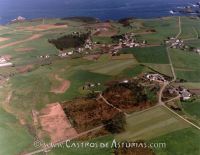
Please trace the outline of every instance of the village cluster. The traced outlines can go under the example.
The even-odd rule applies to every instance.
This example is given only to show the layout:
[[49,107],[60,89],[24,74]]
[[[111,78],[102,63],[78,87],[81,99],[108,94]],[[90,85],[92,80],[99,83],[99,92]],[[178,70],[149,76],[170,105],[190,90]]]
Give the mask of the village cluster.
[[185,44],[183,40],[172,37],[170,38],[169,39],[165,41],[166,45],[167,45],[171,48],[176,49],[187,50],[191,50],[191,51],[199,54],[200,56],[200,48],[189,47],[189,46]]
[[[96,47],[107,47],[109,49],[108,52],[109,52],[113,55],[111,56],[118,55],[120,50],[120,49],[127,48],[140,47],[144,47],[146,45],[146,41],[145,40],[142,42],[141,43],[137,41],[134,37],[135,36],[134,33],[127,33],[124,35],[122,35],[122,39],[119,39],[117,44],[107,45],[103,44],[100,46],[98,46],[98,44],[97,42],[93,42],[90,37],[86,40],[84,46],[82,47],[75,48],[74,50],[72,49],[68,51],[66,50],[59,50],[58,54],[57,56],[61,58],[72,56],[76,54],[83,54],[83,53],[87,55],[90,53],[88,52],[92,50]],[[38,58],[46,59],[50,58],[50,55],[42,55]],[[78,32],[73,32],[72,35],[76,36],[81,34]]]
[[191,92],[187,89],[183,87],[179,86],[178,88],[172,87],[167,90],[170,94],[175,94],[179,95],[181,100],[184,101],[191,99],[192,95],[192,93],[189,93]]
[[[176,88],[172,86],[169,88],[167,88],[167,91],[171,94],[175,94],[179,95],[180,99],[183,101],[185,101],[191,99],[192,95],[189,90],[183,87],[180,87]],[[157,82],[161,83],[164,82],[168,82],[165,78],[165,77],[159,74],[146,74],[146,76],[145,76],[148,80]]]
[[123,48],[128,48],[139,47],[143,47],[145,46],[147,42],[145,40],[142,42],[141,43],[136,40],[135,38],[135,34],[133,33],[127,33],[123,35],[121,39],[120,38],[118,44],[115,44],[111,46],[111,53],[114,57],[114,55],[118,55],[119,54],[119,50]]

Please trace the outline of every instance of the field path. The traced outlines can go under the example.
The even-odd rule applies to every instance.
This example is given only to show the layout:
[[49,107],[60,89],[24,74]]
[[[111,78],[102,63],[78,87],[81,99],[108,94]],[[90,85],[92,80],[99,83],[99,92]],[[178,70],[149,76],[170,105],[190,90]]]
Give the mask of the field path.
[[108,105],[112,107],[120,112],[122,112],[126,115],[124,116],[130,116],[125,112],[124,112],[120,109],[116,107],[112,104],[107,101],[101,93],[100,92],[99,98],[100,98]]
[[181,17],[179,15],[179,24],[178,22],[179,28],[179,32],[176,37],[176,39],[180,36],[182,32],[181,21]]
[[165,105],[163,105],[164,107],[176,115],[180,118],[184,120],[184,121],[188,123],[199,130],[200,130],[200,127],[191,122],[182,116],[175,112]]
[[192,38],[185,39],[182,41],[187,41],[198,40],[199,39],[199,35],[195,27],[192,27],[195,33],[196,33],[196,37]]
[[103,125],[100,126],[87,131],[81,133],[76,136],[73,137],[69,139],[69,138],[65,140],[55,143],[49,144],[51,146],[46,147],[42,149],[37,150],[29,153],[25,153],[24,155],[32,155],[37,154],[43,152],[47,152],[54,148],[54,147],[59,146],[64,146],[66,142],[67,141],[76,139],[89,133],[95,131],[96,131],[101,129],[105,126]]
[[13,46],[26,42],[38,39],[38,38],[42,37],[42,34],[35,34],[30,37],[26,39],[18,41],[13,42],[0,46],[0,49],[2,49]]

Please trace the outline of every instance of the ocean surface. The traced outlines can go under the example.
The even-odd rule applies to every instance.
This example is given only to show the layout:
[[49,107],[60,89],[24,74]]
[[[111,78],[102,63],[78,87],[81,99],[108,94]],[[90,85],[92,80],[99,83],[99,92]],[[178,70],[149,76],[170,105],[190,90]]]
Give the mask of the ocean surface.
[[84,16],[90,16],[98,18],[102,20],[111,19],[118,19],[126,17],[147,18],[152,18],[164,16],[170,16],[170,10],[180,7],[189,5],[194,4],[200,0],[0,0],[0,24],[4,24],[17,17],[18,16],[22,16],[28,19],[38,18],[43,17],[47,18],[50,17],[61,17]]

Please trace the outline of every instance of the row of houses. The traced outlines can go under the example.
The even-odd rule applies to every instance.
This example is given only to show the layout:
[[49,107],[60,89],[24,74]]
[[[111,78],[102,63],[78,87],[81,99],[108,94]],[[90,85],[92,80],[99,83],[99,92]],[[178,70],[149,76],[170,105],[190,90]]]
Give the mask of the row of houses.
[[166,79],[164,78],[165,77],[159,74],[148,74],[147,73],[146,78],[151,81],[162,82],[166,82]]
[[175,93],[181,97],[179,98],[183,101],[186,101],[190,99],[191,99],[192,95],[192,93],[187,89],[183,87],[177,87],[179,88],[172,87],[168,89],[168,92],[171,94],[175,94]]
[[191,47],[187,45],[185,45],[184,41],[179,39],[177,39],[173,37],[172,38],[168,38],[170,39],[165,41],[166,45],[167,45],[171,48],[175,49],[188,50],[199,54],[200,56],[200,48]]
[[[85,42],[84,47],[80,47],[70,51],[63,50],[65,51],[59,51],[59,52],[58,56],[60,57],[64,57],[71,56],[76,53],[80,53],[79,54],[85,51],[85,50],[91,50],[94,48],[94,44],[91,40],[91,39],[88,38]],[[74,35],[74,33],[78,35],[80,33],[76,32],[73,32]],[[88,53],[87,51],[86,52],[85,54],[89,54]]]
[[83,87],[83,90],[93,88],[99,86],[101,86],[101,83],[98,83],[86,82]]
[[170,40],[166,40],[165,43],[172,48],[176,49],[180,49],[187,48],[187,47],[184,43],[184,41],[173,37],[172,37],[170,38],[168,39]]
[[141,43],[137,41],[134,37],[135,37],[134,33],[126,33],[123,37],[123,39],[119,39],[119,45],[120,45],[124,48],[128,48],[139,47],[144,46],[146,43],[146,41],[144,41]]
[[123,39],[119,39],[119,43],[112,46],[111,54],[113,55],[117,55],[120,49],[125,48],[141,47],[145,46],[147,42],[144,40],[143,42],[139,42],[133,37],[135,36],[134,33],[127,33],[121,38]]

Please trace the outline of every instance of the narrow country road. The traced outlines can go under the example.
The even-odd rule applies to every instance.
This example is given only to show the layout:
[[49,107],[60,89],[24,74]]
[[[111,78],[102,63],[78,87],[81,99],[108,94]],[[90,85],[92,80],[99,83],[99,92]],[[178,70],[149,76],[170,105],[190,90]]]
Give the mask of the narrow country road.
[[43,152],[50,150],[57,146],[64,146],[66,142],[66,141],[71,140],[69,141],[76,139],[89,133],[100,129],[104,127],[104,125],[102,125],[100,126],[87,131],[81,133],[76,136],[75,136],[71,138],[69,138],[59,142],[50,144],[49,145],[47,144],[49,146],[42,149],[37,150],[29,153],[25,153],[24,155],[33,155]]

